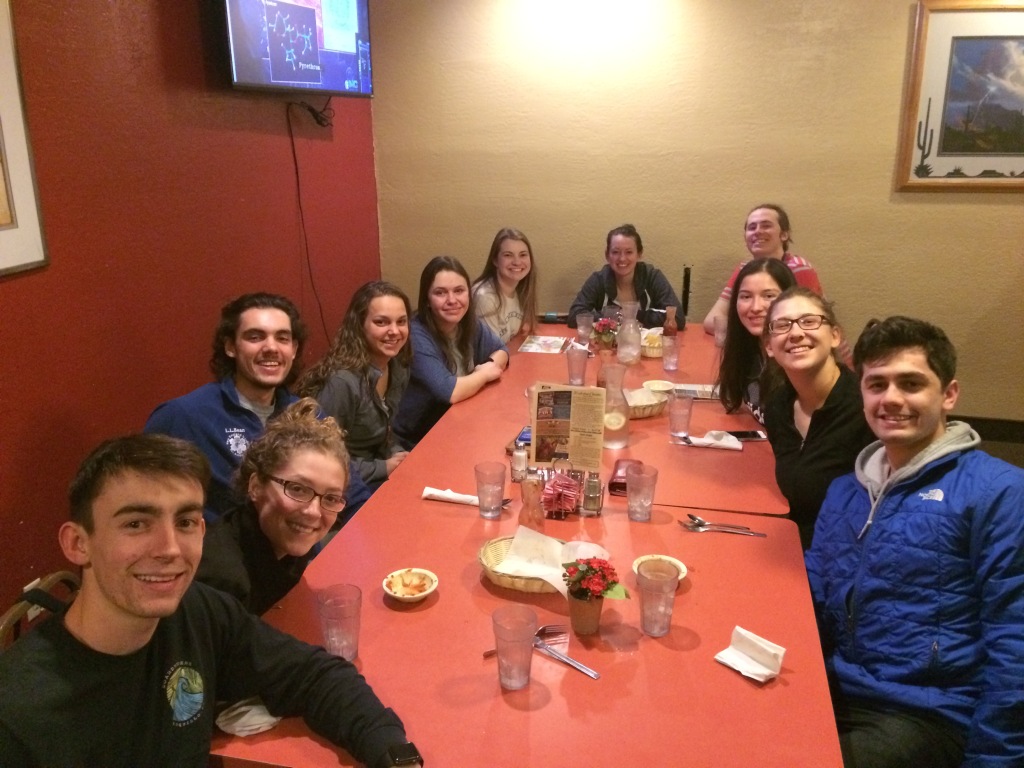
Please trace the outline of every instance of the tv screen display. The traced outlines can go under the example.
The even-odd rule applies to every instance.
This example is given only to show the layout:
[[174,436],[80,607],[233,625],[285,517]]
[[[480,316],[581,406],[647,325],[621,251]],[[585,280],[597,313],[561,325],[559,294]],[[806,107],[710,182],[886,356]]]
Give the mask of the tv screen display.
[[233,84],[237,87],[297,91],[308,91],[328,94],[372,96],[372,78],[367,0],[226,0],[228,30]]

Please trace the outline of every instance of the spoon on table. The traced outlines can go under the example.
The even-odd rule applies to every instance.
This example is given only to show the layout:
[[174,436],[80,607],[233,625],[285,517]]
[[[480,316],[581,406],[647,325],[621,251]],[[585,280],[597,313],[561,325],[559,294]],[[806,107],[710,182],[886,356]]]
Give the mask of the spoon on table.
[[750,528],[746,526],[732,525],[729,524],[715,523],[708,521],[699,516],[689,513],[688,516],[692,522],[699,526],[713,526],[723,528],[732,528],[740,530],[750,530]]
[[733,527],[722,527],[714,524],[708,525],[700,525],[691,521],[685,521],[679,520],[678,523],[691,532],[719,532],[731,534],[760,537],[767,537],[765,533]]

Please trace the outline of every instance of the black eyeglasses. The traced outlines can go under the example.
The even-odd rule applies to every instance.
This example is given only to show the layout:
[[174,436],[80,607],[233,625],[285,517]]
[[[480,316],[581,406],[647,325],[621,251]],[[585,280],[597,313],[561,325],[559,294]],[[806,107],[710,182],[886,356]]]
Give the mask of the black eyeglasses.
[[815,330],[821,327],[823,323],[831,324],[826,316],[815,314],[806,314],[794,320],[788,319],[781,319],[770,321],[767,325],[769,333],[773,335],[780,335],[789,332],[794,324],[797,324],[801,330]]
[[268,475],[269,479],[281,485],[286,497],[302,503],[307,503],[315,499],[319,499],[319,504],[324,511],[332,513],[340,513],[346,505],[346,500],[342,495],[334,493],[317,493],[313,488],[301,483]]

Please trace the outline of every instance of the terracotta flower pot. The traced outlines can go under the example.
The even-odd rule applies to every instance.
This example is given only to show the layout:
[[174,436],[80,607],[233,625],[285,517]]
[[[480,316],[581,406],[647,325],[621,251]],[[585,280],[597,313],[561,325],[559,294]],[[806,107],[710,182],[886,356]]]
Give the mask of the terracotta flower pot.
[[589,600],[579,599],[570,595],[568,599],[570,621],[573,631],[579,635],[589,635],[594,634],[599,630],[600,618],[604,597],[593,597]]

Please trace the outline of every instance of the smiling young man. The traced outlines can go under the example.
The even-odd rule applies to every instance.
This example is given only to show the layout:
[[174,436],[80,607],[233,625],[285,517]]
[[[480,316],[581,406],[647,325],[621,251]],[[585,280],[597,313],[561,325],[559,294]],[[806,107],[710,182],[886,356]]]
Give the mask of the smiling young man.
[[[268,293],[249,293],[236,298],[223,307],[220,321],[214,333],[210,368],[218,380],[159,406],[153,411],[144,428],[146,433],[160,433],[187,440],[198,446],[211,463],[212,473],[204,515],[208,522],[215,522],[240,502],[233,489],[233,477],[249,445],[264,432],[267,422],[298,399],[286,389],[298,374],[306,331],[296,306],[286,297]],[[369,496],[371,492],[357,471],[352,475],[346,495],[350,517]]]
[[830,487],[822,506],[806,562],[833,690],[840,741],[847,766],[1024,766],[1024,481],[1024,472],[977,449],[980,439],[967,423],[947,420],[959,396],[955,349],[940,328],[912,318],[892,317],[867,326],[854,350],[867,422],[879,440],[860,452],[854,474],[839,477]]
[[764,258],[773,258],[781,260],[789,267],[799,285],[806,287],[823,296],[823,291],[814,267],[806,260],[790,251],[792,236],[788,214],[781,206],[773,203],[763,203],[750,211],[744,224],[744,241],[751,258],[743,261],[736,267],[715,303],[704,319],[703,324],[706,333],[713,334],[715,330],[715,317],[727,318],[732,293],[738,273],[751,259]]
[[371,767],[397,765],[415,753],[396,714],[384,707],[352,664],[280,632],[247,613],[236,599],[192,580],[202,554],[204,486],[210,475],[208,462],[194,445],[162,435],[137,435],[103,442],[83,463],[70,488],[70,520],[61,526],[58,539],[65,556],[82,570],[82,587],[70,606],[30,632],[0,656],[0,764],[7,768],[26,766],[207,766],[216,704],[259,695],[269,711],[278,716],[302,715],[311,728]]

